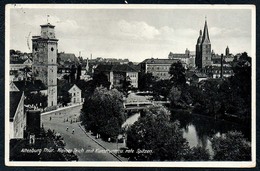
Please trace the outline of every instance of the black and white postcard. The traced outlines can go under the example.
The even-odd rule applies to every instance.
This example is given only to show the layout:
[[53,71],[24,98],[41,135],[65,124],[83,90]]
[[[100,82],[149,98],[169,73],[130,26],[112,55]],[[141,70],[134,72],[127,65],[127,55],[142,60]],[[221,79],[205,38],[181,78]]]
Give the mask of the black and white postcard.
[[5,165],[10,166],[74,166],[88,167],[93,166],[106,167],[256,167],[256,88],[255,84],[256,72],[256,17],[254,5],[134,5],[40,4],[7,4],[5,14],[6,24],[5,61]]

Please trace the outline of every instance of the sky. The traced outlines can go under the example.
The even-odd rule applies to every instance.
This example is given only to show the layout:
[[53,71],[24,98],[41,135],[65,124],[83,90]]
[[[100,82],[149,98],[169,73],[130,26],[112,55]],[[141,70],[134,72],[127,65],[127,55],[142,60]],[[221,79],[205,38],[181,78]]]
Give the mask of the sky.
[[[21,7],[15,7],[10,9],[10,49],[19,50],[23,52],[31,52],[31,35],[40,35],[40,25],[47,23],[47,15],[49,15],[48,22],[55,25],[56,38],[59,39],[58,44],[58,52],[73,53],[78,56],[80,51],[83,58],[89,58],[92,53],[92,58],[102,57],[105,58],[127,58],[131,61],[136,62],[140,62],[147,58],[167,58],[169,52],[178,53],[184,53],[187,47],[190,51],[195,51],[195,47],[199,34],[199,30],[204,28],[205,18],[208,24],[209,34],[212,48],[217,54],[225,53],[225,48],[229,45],[230,52],[234,54],[245,52],[252,56],[252,32],[251,30],[252,14],[250,9],[221,9],[217,8],[187,9],[171,9],[162,7],[158,8],[120,8],[120,6],[115,8],[71,8],[66,8],[55,6],[52,8],[46,8],[39,5],[38,8]],[[27,44],[29,34],[30,32],[29,43],[29,48]]]

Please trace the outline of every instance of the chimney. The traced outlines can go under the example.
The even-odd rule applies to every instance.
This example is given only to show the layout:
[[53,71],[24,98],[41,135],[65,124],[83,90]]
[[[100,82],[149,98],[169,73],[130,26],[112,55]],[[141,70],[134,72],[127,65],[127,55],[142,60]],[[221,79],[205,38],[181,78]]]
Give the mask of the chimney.
[[221,54],[221,70],[220,77],[222,80],[223,76],[223,54]]

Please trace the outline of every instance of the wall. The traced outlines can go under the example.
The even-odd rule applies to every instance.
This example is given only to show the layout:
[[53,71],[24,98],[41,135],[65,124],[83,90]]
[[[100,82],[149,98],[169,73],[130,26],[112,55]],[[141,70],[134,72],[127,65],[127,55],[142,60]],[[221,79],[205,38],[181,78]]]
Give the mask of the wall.
[[23,138],[24,134],[24,132],[26,125],[26,114],[24,112],[24,94],[23,94],[17,108],[16,113],[13,120],[13,134],[14,132],[13,137],[16,138]]

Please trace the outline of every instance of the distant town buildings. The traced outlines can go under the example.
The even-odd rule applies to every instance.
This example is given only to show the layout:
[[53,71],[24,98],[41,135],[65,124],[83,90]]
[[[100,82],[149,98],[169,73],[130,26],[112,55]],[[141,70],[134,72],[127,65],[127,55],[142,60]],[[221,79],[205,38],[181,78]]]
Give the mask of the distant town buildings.
[[138,72],[140,72],[133,67],[127,64],[117,65],[110,65],[100,64],[100,66],[99,64],[95,70],[95,73],[104,73],[108,78],[108,80],[111,84],[111,88],[115,87],[115,88],[124,86],[123,85],[123,82],[128,79],[130,80],[131,84],[132,87],[137,88],[138,88]]
[[185,53],[181,54],[183,53],[176,53],[170,52],[168,56],[169,59],[174,59],[182,61],[182,63],[186,64],[185,65],[185,68],[188,68],[195,67],[195,52],[191,51],[190,52],[187,48],[185,51]]
[[[146,59],[142,62],[139,64],[141,68],[141,72],[146,73],[153,73],[151,74],[159,79],[163,79],[162,80],[166,79],[170,79],[170,77],[169,70],[172,64],[180,60],[178,59],[159,59],[149,58],[151,59]],[[186,65],[184,62],[183,65]]]
[[49,24],[41,25],[41,35],[39,36],[33,36],[32,39],[32,45],[33,63],[32,68],[33,76],[37,79],[41,80],[47,87],[48,91],[47,103],[49,109],[53,109],[56,108],[57,104],[57,51],[58,39],[56,39],[55,34],[54,28],[55,26],[48,23]]

